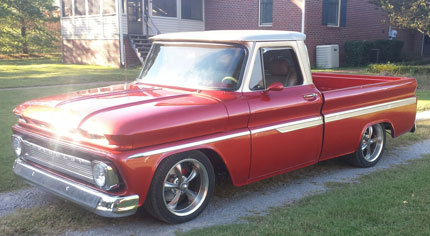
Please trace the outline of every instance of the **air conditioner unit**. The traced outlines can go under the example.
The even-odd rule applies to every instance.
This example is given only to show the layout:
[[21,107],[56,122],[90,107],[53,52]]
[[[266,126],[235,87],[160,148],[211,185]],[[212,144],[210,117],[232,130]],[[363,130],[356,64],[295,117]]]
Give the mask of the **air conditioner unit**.
[[339,45],[320,45],[316,47],[316,66],[319,68],[335,68],[339,67]]

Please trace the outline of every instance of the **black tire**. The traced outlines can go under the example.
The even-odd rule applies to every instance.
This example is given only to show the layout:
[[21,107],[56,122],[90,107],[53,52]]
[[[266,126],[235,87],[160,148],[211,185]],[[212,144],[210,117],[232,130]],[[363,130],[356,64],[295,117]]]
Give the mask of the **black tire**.
[[360,144],[355,153],[351,154],[348,159],[351,164],[358,167],[366,168],[371,167],[377,164],[383,155],[385,147],[386,139],[386,134],[384,126],[381,124],[376,124],[367,127],[362,135],[361,139]]
[[199,215],[205,208],[209,202],[213,194],[215,182],[215,176],[213,167],[206,155],[199,151],[191,151],[171,156],[163,160],[159,165],[154,175],[144,206],[147,212],[156,218],[167,223],[175,224],[185,222],[193,219]]

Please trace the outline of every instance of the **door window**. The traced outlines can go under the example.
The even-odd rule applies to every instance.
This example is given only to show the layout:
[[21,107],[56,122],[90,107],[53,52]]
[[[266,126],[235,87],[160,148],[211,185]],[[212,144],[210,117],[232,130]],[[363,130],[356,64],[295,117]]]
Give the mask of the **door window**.
[[303,79],[295,52],[292,48],[264,48],[260,49],[256,58],[254,67],[250,83],[250,90],[263,90],[272,84],[278,82],[282,84],[286,87],[301,85],[303,84]]
[[128,1],[128,21],[137,22],[141,22],[142,19],[141,14],[141,1]]

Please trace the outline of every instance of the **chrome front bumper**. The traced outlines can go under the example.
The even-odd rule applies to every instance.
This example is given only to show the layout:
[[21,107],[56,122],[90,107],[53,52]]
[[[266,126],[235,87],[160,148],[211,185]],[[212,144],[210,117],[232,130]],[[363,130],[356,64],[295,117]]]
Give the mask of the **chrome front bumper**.
[[139,195],[121,196],[123,197],[109,195],[85,186],[54,175],[25,163],[25,162],[19,159],[16,159],[14,165],[14,173],[22,178],[26,181],[49,192],[75,203],[99,215],[106,217],[122,217],[132,215],[137,211],[139,198]]

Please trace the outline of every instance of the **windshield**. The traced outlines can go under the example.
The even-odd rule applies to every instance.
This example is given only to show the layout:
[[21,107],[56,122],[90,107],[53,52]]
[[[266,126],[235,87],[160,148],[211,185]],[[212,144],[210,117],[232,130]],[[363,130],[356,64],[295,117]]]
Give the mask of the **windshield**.
[[208,44],[186,45],[154,44],[144,66],[141,74],[139,78],[139,82],[144,82],[153,84],[193,88],[219,90],[236,90],[240,85],[242,68],[246,53],[245,48],[238,46],[230,45]]

